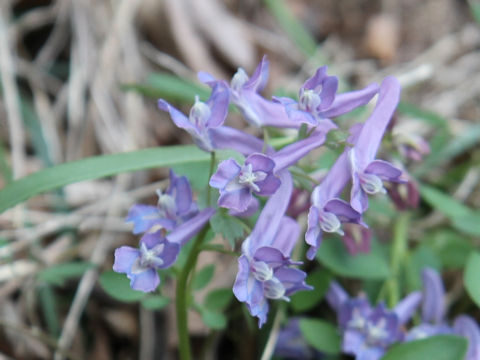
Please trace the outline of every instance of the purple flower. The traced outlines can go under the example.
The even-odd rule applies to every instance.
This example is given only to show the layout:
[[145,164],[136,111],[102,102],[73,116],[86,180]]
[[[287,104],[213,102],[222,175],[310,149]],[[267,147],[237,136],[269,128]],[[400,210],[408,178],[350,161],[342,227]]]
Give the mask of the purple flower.
[[310,247],[307,253],[307,259],[313,260],[322,240],[323,232],[344,234],[340,224],[345,223],[354,223],[361,224],[361,214],[356,211],[346,202],[339,197],[350,178],[350,174],[348,169],[347,156],[345,151],[337,160],[327,175],[319,185],[313,190],[311,198],[312,202],[308,216],[308,228],[305,237],[305,241]]
[[[271,126],[287,128],[298,128],[301,124],[290,121],[283,105],[277,102],[266,100],[259,94],[263,89],[267,83],[269,68],[269,63],[265,55],[262,60],[251,77],[248,76],[244,69],[239,68],[231,80],[229,87],[232,101],[241,112],[245,119],[251,124],[255,126]],[[227,83],[215,79],[212,75],[201,71],[198,75],[200,80],[212,87],[219,83]]]
[[138,204],[131,207],[127,216],[126,222],[133,222],[134,226],[133,234],[138,234],[148,231],[154,227],[161,228],[168,230],[172,230],[177,224],[190,218],[198,212],[197,205],[193,202],[191,186],[185,176],[177,177],[174,172],[170,169],[169,179],[170,177],[170,184],[164,194],[161,190],[157,190],[158,200],[157,206],[146,205]]
[[333,282],[330,286],[327,296],[327,300],[332,308],[337,312],[338,321],[343,334],[342,349],[344,353],[355,355],[356,359],[371,360],[375,360],[380,359],[389,347],[393,344],[402,340],[404,336],[402,327],[410,319],[421,300],[421,296],[420,292],[413,292],[404,299],[392,310],[387,309],[382,302],[373,308],[365,297],[361,296],[354,298],[349,298],[344,290],[337,283]]
[[480,359],[480,329],[478,325],[474,319],[469,316],[465,315],[459,315],[455,320],[453,326],[454,333],[467,338],[469,343],[467,352],[465,360],[476,360]]
[[354,127],[355,133],[351,138],[355,146],[347,152],[352,176],[351,205],[357,212],[362,213],[368,208],[368,199],[367,194],[386,193],[382,181],[403,182],[400,178],[403,172],[384,160],[374,160],[386,128],[392,116],[399,101],[400,95],[400,86],[397,80],[392,77],[386,77],[382,83],[380,88],[378,101],[372,114],[362,126],[358,126]]
[[269,156],[258,153],[249,155],[246,159],[244,165],[237,164],[239,163],[231,158],[220,163],[216,173],[210,178],[210,186],[220,190],[220,197],[218,201],[218,205],[232,210],[236,212],[244,213],[250,207],[249,213],[255,212],[257,207],[255,200],[252,194],[263,196],[270,196],[277,190],[280,185],[280,180],[273,174],[279,172],[300,160],[304,156],[313,149],[323,144],[325,140],[325,133],[318,131],[311,136],[307,138],[289,145],[277,152],[273,153]]
[[303,271],[290,267],[301,263],[291,261],[289,257],[292,251],[300,231],[299,226],[293,219],[283,216],[287,208],[293,186],[291,175],[285,170],[279,173],[281,185],[277,191],[268,201],[259,217],[257,222],[252,232],[242,245],[242,254],[239,260],[239,269],[233,289],[235,295],[239,301],[245,302],[252,316],[259,317],[259,328],[265,323],[269,307],[268,299],[289,301],[289,296],[297,291],[312,289],[305,282],[306,275]]
[[165,237],[163,229],[145,233],[140,241],[140,246],[138,249],[127,246],[123,246],[115,250],[115,258],[113,270],[120,273],[125,273],[130,280],[130,285],[132,289],[146,292],[154,291],[160,283],[160,279],[156,270],[168,268],[173,265],[176,260],[181,247],[193,237],[204,225],[208,221],[215,211],[211,207],[203,210],[195,216],[177,227],[169,234]]
[[314,127],[321,124],[328,125],[329,129],[337,127],[330,119],[330,118],[342,115],[352,110],[357,107],[367,104],[378,91],[378,84],[371,84],[363,90],[337,95],[338,81],[337,77],[327,75],[327,66],[318,68],[315,74],[304,83],[299,92],[299,103],[289,98],[276,98],[275,100],[285,106],[289,118],[295,123],[300,124],[304,123]]
[[195,103],[191,109],[188,118],[178,110],[161,98],[158,102],[158,107],[164,111],[168,111],[172,119],[177,126],[187,131],[192,137],[197,145],[202,149],[208,152],[212,151],[215,147],[209,130],[220,127],[224,122],[228,113],[229,97],[229,91],[225,84],[219,82],[213,87],[211,95],[206,103],[202,102],[196,96]]
[[300,318],[290,318],[288,322],[280,331],[275,348],[274,355],[281,358],[302,360],[305,359],[321,359],[322,357],[319,353],[313,350],[309,346],[305,340],[299,326]]
[[372,232],[367,228],[361,225],[353,224],[354,223],[349,223],[344,225],[344,235],[342,236],[342,240],[347,250],[351,255],[355,255],[359,253],[369,253],[371,244]]
[[256,153],[247,157],[244,165],[240,165],[233,159],[229,159],[221,162],[218,167],[217,171],[210,179],[209,185],[220,190],[220,196],[218,200],[218,205],[241,212],[246,211],[253,198],[252,193],[263,196],[273,195],[280,185],[280,180],[272,174],[276,163],[272,159],[265,155]]

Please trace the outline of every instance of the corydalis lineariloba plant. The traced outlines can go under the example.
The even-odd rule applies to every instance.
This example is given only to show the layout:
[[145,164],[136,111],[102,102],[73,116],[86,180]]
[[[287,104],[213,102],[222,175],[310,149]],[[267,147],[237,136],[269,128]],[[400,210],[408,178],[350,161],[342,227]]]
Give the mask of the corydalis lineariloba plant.
[[[300,234],[300,228],[296,220],[285,215],[294,189],[290,167],[324,144],[329,132],[339,128],[334,119],[368,103],[378,94],[378,99],[371,115],[365,122],[352,127],[344,149],[328,173],[312,191],[305,242],[311,246],[306,257],[311,260],[321,248],[322,237],[329,233],[344,234],[343,223],[351,223],[367,228],[362,216],[368,207],[368,196],[386,192],[382,182],[404,182],[403,171],[376,157],[383,135],[399,101],[400,87],[396,78],[388,77],[379,85],[371,84],[362,90],[337,94],[337,77],[327,75],[327,67],[322,67],[300,87],[298,100],[282,97],[269,100],[260,95],[268,80],[268,62],[265,56],[251,77],[240,68],[230,82],[219,80],[206,73],[199,73],[199,79],[212,88],[210,99],[203,103],[197,96],[188,116],[163,99],[158,100],[159,109],[167,112],[178,127],[186,130],[201,149],[212,154],[211,170],[209,183],[205,184],[208,204],[210,197],[211,187],[220,191],[216,209],[208,207],[199,211],[194,201],[187,181],[171,173],[171,184],[165,193],[159,193],[158,207],[135,205],[126,219],[134,223],[134,233],[144,232],[138,249],[126,247],[117,249],[114,270],[128,274],[133,288],[145,291],[154,291],[159,282],[156,271],[173,265],[182,246],[203,228],[208,227],[208,220],[220,208],[228,209],[230,216],[250,217],[260,209],[258,196],[268,198],[253,229],[243,242],[238,262],[238,272],[233,289],[236,299],[245,303],[251,315],[258,318],[259,328],[267,321],[270,300],[290,301],[290,295],[301,290],[316,291],[305,283],[306,273],[297,267],[303,263],[290,259]],[[225,125],[230,103],[234,103],[249,124],[259,127],[275,127],[298,132],[297,140],[276,151],[269,143],[245,132]],[[204,240],[204,231],[198,237],[179,276],[180,281],[188,278]],[[217,166],[215,151],[229,149],[238,153],[240,157],[224,159]],[[185,327],[179,326],[180,346],[188,346],[183,343]],[[186,306],[187,301],[177,298],[177,308]],[[178,322],[185,321],[182,311],[177,310]],[[345,189],[351,188],[350,198],[344,198]],[[179,295],[190,297],[188,288]]]

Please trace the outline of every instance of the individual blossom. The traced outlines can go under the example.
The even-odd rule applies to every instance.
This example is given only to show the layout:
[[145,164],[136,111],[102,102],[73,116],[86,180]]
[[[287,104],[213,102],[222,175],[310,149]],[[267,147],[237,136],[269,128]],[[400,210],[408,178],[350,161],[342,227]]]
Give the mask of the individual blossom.
[[350,177],[348,166],[347,152],[343,152],[339,157],[326,176],[319,185],[314,188],[311,197],[312,205],[310,208],[308,216],[308,227],[305,236],[305,241],[310,247],[307,253],[307,258],[311,260],[313,259],[321,243],[324,232],[331,233],[337,233],[343,236],[342,223],[350,223],[363,224],[360,213],[356,211],[345,201],[339,198]]
[[337,127],[330,119],[349,112],[358,107],[366,104],[375,96],[378,91],[378,84],[372,84],[361,90],[337,95],[338,83],[337,77],[327,75],[327,65],[317,69],[316,73],[303,84],[299,91],[299,101],[297,102],[292,99],[284,97],[274,99],[278,102],[284,105],[287,113],[292,122],[299,125],[306,124],[315,127],[320,125],[331,129]]
[[290,121],[283,105],[266,99],[259,94],[264,88],[268,79],[269,63],[265,55],[250,78],[243,68],[239,68],[233,77],[229,85],[225,81],[217,80],[210,74],[203,72],[199,72],[199,79],[205,83],[212,87],[217,86],[218,83],[222,83],[229,87],[232,102],[236,105],[246,120],[251,124],[258,127],[265,126],[288,127],[300,127],[291,121]]
[[395,343],[403,340],[404,334],[403,327],[410,319],[421,301],[421,292],[413,292],[405,298],[393,309],[387,309],[382,302],[373,307],[365,296],[359,296],[355,298],[350,298],[338,283],[332,282],[327,295],[327,300],[332,308],[336,311],[338,320],[342,334],[342,352],[349,354],[354,355],[357,360],[377,360],[381,358],[389,347]]
[[168,268],[174,264],[176,260],[181,247],[187,242],[201,229],[214,213],[214,209],[208,208],[198,213],[198,214],[175,228],[167,236],[161,229],[153,232],[147,232],[141,237],[139,249],[128,246],[123,246],[115,250],[115,259],[113,267],[114,272],[125,273],[130,280],[130,285],[132,289],[145,292],[150,292],[155,290],[160,283],[160,279],[157,270]]
[[260,215],[252,232],[242,245],[242,254],[238,260],[239,268],[233,289],[235,295],[239,301],[245,302],[249,311],[252,316],[258,317],[260,328],[266,321],[269,308],[268,300],[284,300],[289,301],[289,296],[300,290],[313,289],[305,283],[306,274],[302,271],[291,266],[302,263],[291,261],[290,256],[300,231],[298,224],[292,219],[284,216],[293,186],[291,176],[285,169],[279,175],[281,182],[281,186],[275,194],[268,201]]
[[178,177],[171,169],[169,176],[170,182],[169,186],[165,192],[157,190],[158,199],[157,206],[138,204],[131,207],[126,218],[126,222],[132,222],[134,226],[133,233],[137,234],[145,232],[155,227],[167,230],[172,230],[178,224],[194,216],[198,211],[197,206],[193,199],[192,191],[189,182],[185,176]]
[[290,318],[285,326],[281,328],[278,337],[274,352],[274,356],[282,358],[303,360],[306,359],[321,359],[322,355],[310,347],[305,340],[299,326],[300,318]]
[[411,131],[395,131],[394,127],[393,139],[399,151],[405,158],[410,159],[417,162],[422,161],[423,158],[430,153],[431,149],[429,144],[424,138],[419,135],[415,134]]
[[287,146],[275,153],[271,153],[270,156],[258,153],[250,154],[241,166],[235,159],[231,158],[220,163],[216,172],[211,178],[209,185],[220,190],[220,196],[218,200],[218,205],[240,213],[245,212],[250,206],[255,211],[259,204],[252,195],[269,196],[275,193],[280,185],[280,180],[273,174],[279,172],[295,163],[310,152],[313,149],[323,144],[325,140],[325,134],[319,131],[307,138],[294,143]]
[[406,182],[396,182],[387,184],[386,189],[389,196],[398,210],[403,211],[409,209],[414,209],[418,207],[420,199],[420,196],[418,186],[416,182],[408,173],[404,172],[401,178]]
[[371,115],[362,126],[355,127],[355,134],[348,140],[355,144],[354,147],[348,150],[348,155],[352,181],[351,197],[350,204],[357,212],[362,213],[368,208],[368,194],[387,193],[383,186],[383,181],[398,182],[402,182],[401,176],[403,172],[386,161],[374,159],[380,145],[384,132],[395,110],[400,98],[400,86],[397,80],[392,77],[387,77],[381,84],[377,103]]
[[229,92],[227,87],[223,83],[218,83],[212,90],[211,96],[206,103],[199,100],[198,95],[195,99],[195,103],[191,109],[188,117],[161,98],[158,102],[158,106],[161,110],[169,112],[174,123],[179,127],[187,131],[192,137],[195,143],[202,149],[208,152],[212,151],[215,147],[211,135],[210,130],[222,126],[226,118],[228,112],[229,98]]

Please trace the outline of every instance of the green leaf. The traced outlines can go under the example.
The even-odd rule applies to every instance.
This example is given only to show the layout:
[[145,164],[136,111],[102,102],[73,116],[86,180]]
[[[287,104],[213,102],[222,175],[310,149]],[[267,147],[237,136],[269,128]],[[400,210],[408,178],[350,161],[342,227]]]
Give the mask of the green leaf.
[[210,158],[209,154],[200,150],[195,146],[170,146],[109,155],[97,156],[59,165],[45,169],[10,183],[0,191],[0,213],[7,209],[40,193],[56,189],[65,185],[84,180],[94,179],[138,170],[189,163],[208,162]]
[[85,271],[93,266],[93,264],[86,262],[72,262],[56,265],[45,269],[41,271],[38,275],[39,280],[45,281],[50,284],[61,286],[68,280],[73,278],[77,278],[83,275]]
[[316,41],[300,22],[295,17],[284,0],[264,0],[265,3],[270,11],[280,24],[296,46],[308,57],[312,57],[316,52]]
[[480,236],[480,212],[474,212],[472,211],[469,215],[453,217],[452,222],[453,227],[466,234],[476,237]]
[[421,195],[424,200],[430,204],[433,208],[451,218],[467,216],[471,214],[471,210],[466,206],[462,204],[448,195],[433,187],[425,185],[421,185],[419,189]]
[[462,337],[451,335],[439,335],[423,339],[399,344],[392,347],[382,359],[383,360],[423,360],[427,359],[444,360],[459,360],[464,358],[467,348],[467,339]]
[[233,293],[231,288],[223,288],[221,289],[216,289],[208,293],[204,301],[205,308],[212,310],[224,310],[230,303],[233,297]]
[[217,234],[221,234],[229,243],[232,249],[235,248],[235,240],[243,237],[244,233],[244,227],[242,223],[237,219],[228,215],[228,214],[222,211],[217,211],[210,219],[210,224],[213,230]]
[[162,98],[169,101],[174,101],[186,103],[193,103],[196,95],[198,95],[203,102],[209,97],[210,91],[208,87],[202,84],[195,82],[173,75],[165,73],[153,73],[148,76],[146,82],[141,84],[129,84],[123,85],[123,89],[135,91],[147,96],[155,99]]
[[422,109],[410,103],[400,102],[398,105],[397,110],[401,113],[416,118],[420,119],[436,127],[445,127],[448,125],[448,121],[443,117],[431,111]]
[[113,298],[119,301],[124,302],[136,302],[142,300],[146,295],[145,293],[131,289],[130,285],[130,281],[125,274],[121,274],[114,272],[113,270],[102,273],[99,279],[99,282],[104,291],[108,294]]
[[444,267],[447,268],[463,269],[467,261],[468,256],[475,250],[474,245],[466,238],[457,232],[447,229],[441,229],[432,233],[431,233],[425,241],[436,253]]
[[384,255],[378,247],[372,247],[371,253],[353,255],[349,254],[342,243],[336,239],[325,239],[322,244],[317,254],[317,258],[320,262],[334,273],[344,277],[367,279],[384,279],[388,277],[390,273],[388,263]]
[[323,298],[325,294],[328,289],[331,279],[331,274],[324,270],[316,270],[308,276],[307,280],[307,284],[314,287],[314,291],[301,291],[291,296],[291,300],[290,304],[295,312],[301,312],[308,311],[320,302]]
[[480,1],[478,0],[469,0],[470,9],[473,17],[478,24],[480,24]]
[[480,253],[476,252],[470,255],[467,261],[464,273],[464,283],[467,291],[470,296],[475,303],[480,307],[480,283],[479,279],[480,269]]
[[201,311],[202,319],[206,326],[212,329],[219,330],[223,329],[226,327],[227,323],[227,319],[225,315],[219,312],[213,311],[208,309],[202,308]]
[[300,319],[299,326],[304,337],[308,344],[321,352],[334,355],[340,353],[341,338],[336,326],[319,319],[311,319],[303,318],[305,319]]
[[206,266],[196,273],[193,282],[193,289],[195,290],[199,290],[205,287],[210,282],[213,277],[215,270],[215,265],[211,264]]
[[166,297],[158,295],[153,295],[155,296],[149,296],[141,301],[141,305],[146,309],[151,310],[160,310],[167,306],[170,302],[170,299]]

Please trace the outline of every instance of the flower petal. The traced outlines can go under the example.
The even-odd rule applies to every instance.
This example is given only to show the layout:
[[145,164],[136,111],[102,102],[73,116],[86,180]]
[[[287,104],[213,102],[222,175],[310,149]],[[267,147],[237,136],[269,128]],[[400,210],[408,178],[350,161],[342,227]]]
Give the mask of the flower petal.
[[113,269],[115,272],[129,274],[134,263],[140,255],[140,250],[127,246],[123,246],[116,249],[114,254],[115,260],[113,265]]
[[210,179],[209,184],[211,186],[218,189],[225,189],[228,183],[234,179],[240,172],[241,168],[239,164],[232,158],[230,158],[221,162],[218,166],[217,170]]
[[425,267],[422,271],[423,294],[422,309],[422,322],[432,322],[436,324],[439,324],[444,321],[446,311],[445,300],[445,290],[441,276],[435,269]]
[[264,142],[256,137],[240,130],[225,126],[222,126],[217,128],[213,128],[208,131],[213,144],[216,149],[232,149],[246,156],[256,152],[262,152],[264,146]]
[[284,216],[281,221],[274,241],[271,245],[282,252],[284,256],[289,257],[299,237],[300,233],[300,227],[296,221],[290,217]]
[[365,173],[377,175],[379,177],[383,180],[398,182],[406,182],[399,179],[402,174],[402,170],[399,169],[386,161],[380,160],[374,160],[366,167],[364,171]]
[[368,103],[379,91],[379,87],[377,83],[372,83],[362,90],[345,93],[341,94],[337,94],[332,104],[329,109],[322,113],[323,116],[330,118],[337,117],[344,114],[349,112],[357,107],[362,106]]
[[197,215],[181,224],[171,231],[167,236],[167,240],[173,243],[177,243],[183,245],[191,239],[196,233],[200,231],[203,227],[209,220],[211,216],[215,213],[215,209],[211,208],[206,208],[199,212]]
[[401,325],[406,324],[411,318],[422,300],[422,294],[419,290],[411,293],[397,304],[393,310],[397,316]]
[[244,84],[243,88],[258,92],[262,91],[266,84],[268,79],[269,69],[269,62],[266,55],[264,55],[261,61],[248,81]]
[[207,102],[208,106],[209,106],[211,111],[211,115],[207,122],[207,128],[213,128],[221,126],[224,122],[227,116],[230,96],[229,88],[222,82],[218,82],[213,88],[211,95]]
[[341,307],[349,298],[348,294],[346,292],[336,281],[332,281],[329,286],[329,287],[328,291],[326,295],[326,299],[331,308],[335,310],[335,312],[339,312]]
[[310,249],[308,250],[306,255],[307,259],[312,260],[315,256],[317,251],[320,246],[322,239],[322,231],[319,225],[319,209],[315,206],[311,206],[308,215],[308,227],[305,236],[305,240],[308,245],[310,245]]
[[184,129],[188,131],[196,133],[197,131],[196,127],[193,125],[185,115],[166,101],[162,99],[158,99],[158,105],[159,109],[165,111],[169,112],[171,118],[177,127]]
[[156,269],[151,268],[140,273],[133,276],[131,280],[130,285],[132,289],[144,292],[152,292],[157,288],[160,283],[160,279]]
[[251,200],[253,196],[250,190],[246,187],[241,188],[229,191],[225,190],[220,192],[220,196],[218,200],[218,205],[225,208],[234,210],[240,212],[246,211]]
[[233,292],[237,299],[241,302],[245,302],[248,297],[248,285],[250,274],[250,265],[248,259],[244,254],[238,260],[238,265],[239,269],[236,278],[233,288]]
[[467,338],[469,343],[466,357],[465,360],[478,360],[480,357],[480,330],[475,320],[469,316],[465,315],[459,315],[455,320],[453,326],[454,332],[458,334]]

